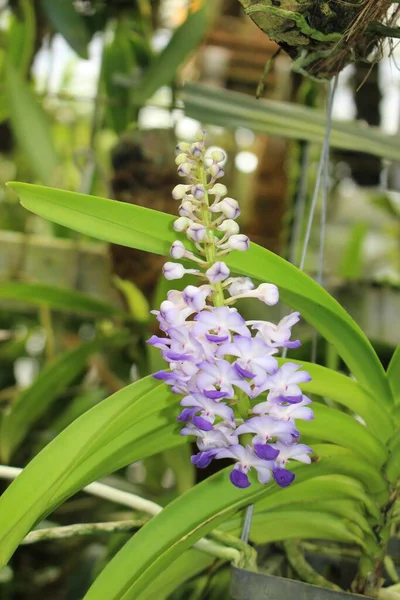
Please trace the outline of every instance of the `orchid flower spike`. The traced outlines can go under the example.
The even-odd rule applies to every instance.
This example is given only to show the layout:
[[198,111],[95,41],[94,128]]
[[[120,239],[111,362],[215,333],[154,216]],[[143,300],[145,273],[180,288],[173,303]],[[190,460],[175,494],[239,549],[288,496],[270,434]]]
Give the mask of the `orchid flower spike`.
[[[172,392],[180,396],[181,411],[176,419],[184,424],[180,434],[196,439],[198,451],[190,460],[199,468],[206,468],[212,460],[229,459],[234,462],[229,481],[238,488],[247,488],[256,477],[262,485],[272,481],[284,488],[293,482],[295,474],[286,467],[293,460],[308,464],[312,450],[300,442],[295,419],[311,420],[313,416],[309,399],[302,392],[301,385],[310,381],[310,375],[297,364],[288,361],[280,366],[274,355],[282,348],[297,348],[301,342],[291,339],[291,329],[299,321],[299,312],[284,317],[278,324],[267,321],[246,321],[234,305],[238,299],[255,298],[272,307],[279,301],[279,290],[272,282],[261,283],[257,288],[248,276],[232,277],[228,256],[232,252],[246,252],[250,246],[249,238],[239,231],[240,206],[236,200],[228,196],[226,186],[216,181],[224,175],[225,154],[218,149],[206,155],[205,133],[200,131],[195,143],[178,143],[176,160],[178,175],[187,179],[187,183],[178,184],[172,191],[173,199],[180,201],[179,216],[172,225],[177,236],[170,249],[171,259],[186,263],[167,261],[163,269],[164,277],[171,281],[195,275],[201,280],[198,286],[188,281],[181,291],[171,289],[158,310],[152,311],[158,321],[162,336],[153,335],[147,342],[159,350],[167,364],[165,369],[155,373],[154,377],[170,387]],[[194,268],[187,268],[188,261],[194,262]]]

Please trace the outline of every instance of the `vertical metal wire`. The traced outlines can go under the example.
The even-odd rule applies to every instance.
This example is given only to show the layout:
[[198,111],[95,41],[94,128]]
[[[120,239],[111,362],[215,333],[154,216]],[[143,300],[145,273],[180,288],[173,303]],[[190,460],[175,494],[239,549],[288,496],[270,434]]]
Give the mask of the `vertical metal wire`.
[[[322,182],[323,189],[319,247],[317,280],[321,284],[323,280],[324,254],[326,230],[327,199],[328,195],[330,143],[330,136],[332,124],[332,114],[333,104],[338,82],[338,75],[331,81],[327,113],[327,119],[324,140],[320,159],[307,223],[307,227],[303,243],[299,269],[303,270],[308,248],[315,210]],[[254,511],[254,505],[249,505],[246,511],[241,537],[243,541],[248,542],[252,519]],[[317,332],[313,339],[311,362],[314,362],[316,356],[318,339]],[[307,179],[302,171],[302,178],[301,182],[304,187],[304,203],[305,205]],[[304,214],[304,206],[303,213],[301,217],[301,221],[297,220],[294,225],[301,231]],[[302,169],[305,163],[302,160]],[[283,351],[282,356],[287,355]]]

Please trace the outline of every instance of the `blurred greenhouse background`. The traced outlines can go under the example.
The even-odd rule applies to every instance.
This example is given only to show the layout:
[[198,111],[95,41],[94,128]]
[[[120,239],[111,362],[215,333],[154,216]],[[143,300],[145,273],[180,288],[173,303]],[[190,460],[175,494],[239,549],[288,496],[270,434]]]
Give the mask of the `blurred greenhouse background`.
[[[305,211],[311,199],[324,132],[326,86],[292,72],[290,58],[280,53],[267,73],[259,101],[254,98],[267,62],[276,52],[277,46],[244,14],[237,0],[203,2],[184,0],[58,0],[0,0],[0,396],[0,463],[23,467],[47,443],[79,415],[125,385],[154,371],[159,360],[144,342],[156,328],[148,310],[158,305],[166,286],[159,278],[163,257],[100,242],[27,212],[6,182],[12,180],[47,185],[175,213],[178,208],[170,193],[177,181],[173,154],[177,139],[191,141],[200,127],[206,127],[209,145],[227,150],[227,187],[242,206],[241,227],[254,241],[298,265],[304,230],[296,220],[303,187]],[[398,47],[388,45],[381,63],[351,65],[341,73],[334,102],[324,274],[324,286],[338,298],[371,339],[385,365],[400,338],[400,77]],[[109,536],[75,537],[68,540],[20,547],[9,567],[0,572],[0,599],[54,598],[76,600],[126,539],[126,532]],[[188,462],[189,448],[182,447],[134,464],[107,478],[106,482],[164,504],[190,487],[198,476],[192,468],[179,469],[182,461]],[[56,510],[49,519],[60,524],[129,518],[121,507],[80,493]],[[206,582],[208,595],[196,595],[189,583],[170,598],[224,598],[224,568]],[[318,266],[319,227],[314,226],[304,271],[316,277]],[[340,360],[328,343],[320,342],[318,360],[321,364],[340,365]],[[302,324],[304,344],[298,358],[309,358],[313,331]],[[364,122],[380,130],[375,138],[367,136]]]

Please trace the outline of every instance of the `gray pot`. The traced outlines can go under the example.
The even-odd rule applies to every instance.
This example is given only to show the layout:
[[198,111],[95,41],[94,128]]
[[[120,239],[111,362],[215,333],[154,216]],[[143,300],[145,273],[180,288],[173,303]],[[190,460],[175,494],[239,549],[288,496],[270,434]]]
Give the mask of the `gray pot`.
[[232,567],[231,584],[230,594],[234,600],[365,600],[367,596],[362,596],[345,592],[338,592],[327,589],[280,577],[266,575]]

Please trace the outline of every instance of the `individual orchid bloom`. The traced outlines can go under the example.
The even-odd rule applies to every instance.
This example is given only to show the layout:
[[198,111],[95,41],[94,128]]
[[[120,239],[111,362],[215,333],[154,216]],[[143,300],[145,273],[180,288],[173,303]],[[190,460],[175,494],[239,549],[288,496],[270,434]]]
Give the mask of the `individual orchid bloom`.
[[166,360],[175,362],[180,361],[184,361],[197,362],[203,358],[204,354],[204,349],[202,345],[191,332],[190,330],[181,328],[174,328],[172,327],[168,329],[168,334],[171,340],[170,346],[166,350],[163,355]]
[[247,321],[247,324],[251,326],[251,328],[257,330],[256,337],[260,337],[269,345],[273,347],[284,347],[293,349],[302,346],[299,340],[290,341],[291,335],[292,334],[291,329],[299,320],[299,312],[295,312],[283,318],[278,324],[265,321]]
[[311,400],[304,395],[301,403],[291,404],[282,404],[272,401],[265,401],[254,406],[252,410],[254,414],[261,415],[268,415],[274,418],[286,421],[298,419],[303,420],[313,420],[314,416],[312,409],[307,406],[311,404]]
[[180,308],[173,302],[169,300],[164,300],[161,304],[159,312],[155,310],[150,312],[156,315],[158,321],[159,321],[161,331],[166,331],[170,327],[178,327],[184,325],[188,316],[190,316],[194,311],[188,307],[184,309]]
[[230,458],[237,461],[230,475],[231,482],[237,487],[242,488],[246,488],[251,485],[247,474],[253,467],[256,471],[259,482],[265,484],[270,480],[272,470],[274,463],[269,461],[264,460],[258,457],[249,444],[245,447],[239,445],[235,445],[219,450],[214,458],[220,459],[225,458]]
[[242,336],[250,338],[251,334],[239,312],[234,308],[222,307],[218,307],[208,311],[202,311],[194,317],[196,324],[193,329],[194,333],[202,331],[206,331],[206,338],[210,341],[218,343],[230,340],[230,333],[233,332],[240,334]]
[[183,291],[182,298],[186,305],[195,311],[198,312],[204,309],[206,305],[206,301],[207,297],[211,294],[212,290],[209,286],[205,286],[197,287],[192,285],[188,285]]
[[276,462],[279,466],[285,466],[289,460],[295,460],[302,463],[307,464],[311,464],[311,458],[308,454],[312,453],[312,449],[306,445],[302,444],[286,445],[286,444],[277,442],[277,443],[271,445],[279,451],[279,453]]
[[230,303],[239,299],[246,298],[256,298],[270,306],[276,305],[279,300],[279,291],[277,287],[273,284],[263,283],[256,288],[243,292],[232,297],[229,301]]
[[[229,355],[238,357],[234,364],[239,374],[243,377],[250,378],[255,385],[259,386],[265,382],[267,375],[276,372],[278,367],[276,359],[271,356],[271,348],[264,343],[261,339],[241,336],[233,336],[233,341],[229,343],[224,344],[218,348],[217,353],[219,356],[224,355]],[[273,353],[276,350],[272,349]]]
[[205,395],[212,397],[215,390],[219,390],[225,394],[227,398],[232,398],[235,394],[234,386],[238,387],[250,395],[251,391],[250,385],[240,377],[236,369],[226,360],[215,360],[212,362],[204,362],[199,364],[199,371],[195,378],[197,387],[202,390]]
[[258,416],[249,419],[235,430],[238,435],[246,433],[252,433],[256,435],[253,438],[253,446],[267,444],[277,441],[281,441],[282,443],[289,444],[293,442],[293,437],[297,437],[298,433],[293,422],[287,421],[281,421],[268,416]]
[[[235,425],[234,412],[226,403],[213,400],[200,393],[192,393],[192,394],[184,397],[181,401],[181,406],[186,407],[195,408],[194,414],[200,413],[200,417],[213,424],[218,417],[234,426]],[[194,418],[192,418],[193,424],[201,428],[196,422]],[[179,416],[178,419],[182,420]]]
[[268,379],[260,386],[259,393],[269,389],[268,401],[286,402],[294,404],[302,402],[303,394],[298,384],[309,382],[311,379],[310,375],[305,371],[299,370],[302,368],[298,365],[293,363],[284,363],[276,373],[268,377]]
[[238,438],[235,434],[235,430],[226,423],[218,423],[211,429],[206,431],[198,428],[193,423],[189,423],[179,432],[183,436],[195,436],[197,439],[196,443],[200,451],[203,452],[218,448],[226,448],[238,444]]

